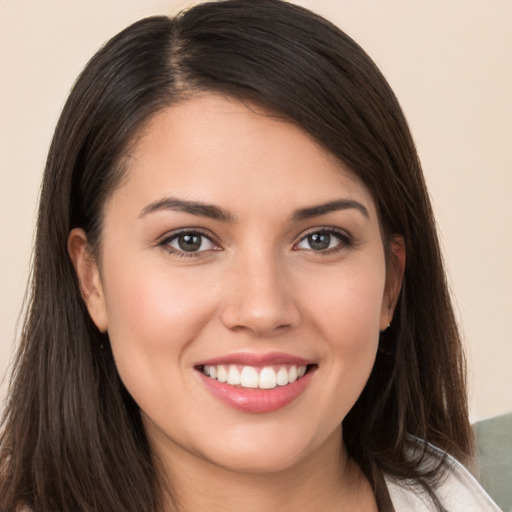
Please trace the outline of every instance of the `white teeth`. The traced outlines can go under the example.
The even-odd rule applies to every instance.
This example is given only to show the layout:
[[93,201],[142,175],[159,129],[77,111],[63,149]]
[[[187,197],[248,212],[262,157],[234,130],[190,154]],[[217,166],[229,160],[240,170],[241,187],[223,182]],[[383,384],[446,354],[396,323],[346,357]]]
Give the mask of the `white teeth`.
[[276,372],[270,367],[266,367],[261,370],[259,377],[259,388],[264,389],[271,389],[277,386],[277,379]]
[[249,366],[245,366],[242,370],[240,378],[240,383],[242,387],[249,388],[258,388],[259,382],[259,377],[257,372],[255,368]]
[[217,368],[217,379],[218,381],[223,383],[227,381],[227,373],[225,367],[221,365],[220,364]]
[[277,383],[277,384],[281,386],[285,385],[289,383],[288,372],[285,367],[281,367],[277,373],[276,377]]
[[240,380],[240,373],[238,369],[234,366],[233,365],[229,367],[229,370],[227,376],[227,383],[231,385],[239,385],[241,381]]
[[236,365],[230,365],[227,370],[224,365],[205,365],[203,369],[203,373],[211,378],[223,383],[227,383],[234,386],[240,386],[246,388],[250,388],[271,389],[277,386],[284,386],[295,381],[304,376],[307,370],[306,366],[291,365],[287,367],[282,365],[277,372],[274,368],[270,366],[260,369],[250,366],[244,366],[240,372]]

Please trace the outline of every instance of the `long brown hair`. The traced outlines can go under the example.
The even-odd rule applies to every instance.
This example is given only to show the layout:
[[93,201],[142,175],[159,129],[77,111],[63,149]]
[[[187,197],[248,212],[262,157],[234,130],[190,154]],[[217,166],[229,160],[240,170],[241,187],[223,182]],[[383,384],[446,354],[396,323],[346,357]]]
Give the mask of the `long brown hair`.
[[380,511],[393,511],[383,476],[418,480],[432,495],[443,464],[426,469],[421,450],[410,450],[421,438],[464,461],[471,451],[472,439],[467,416],[464,358],[447,287],[431,206],[412,138],[396,98],[374,63],[351,38],[322,18],[302,8],[277,0],[231,0],[200,4],[174,18],[154,17],[139,21],[118,34],[95,55],[77,80],[58,122],[45,169],[37,226],[30,292],[22,335],[15,363],[0,438],[0,510],[12,512],[24,505],[38,512],[62,511],[133,512],[162,510],[162,490],[137,405],[125,389],[117,373],[107,335],[100,333],[88,316],[66,248],[68,234],[75,226],[84,228],[92,245],[101,243],[102,212],[105,202],[124,175],[123,157],[144,125],[155,113],[199,91],[211,91],[248,100],[272,110],[298,125],[361,178],[377,203],[384,240],[398,233],[404,237],[407,257],[403,286],[392,325],[382,336],[374,369],[360,398],[342,423],[346,448],[372,484]]

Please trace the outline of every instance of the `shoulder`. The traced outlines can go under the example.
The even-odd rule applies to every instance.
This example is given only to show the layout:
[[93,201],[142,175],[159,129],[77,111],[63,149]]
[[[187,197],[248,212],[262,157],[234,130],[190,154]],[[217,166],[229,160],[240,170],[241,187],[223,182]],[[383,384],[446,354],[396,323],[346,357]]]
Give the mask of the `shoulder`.
[[[433,448],[433,458],[437,455],[444,455],[446,463],[446,471],[435,491],[437,497],[447,511],[452,512],[500,512],[500,510],[468,470],[452,457]],[[437,512],[425,491],[415,481],[405,481],[397,482],[386,476],[387,486],[396,512]]]

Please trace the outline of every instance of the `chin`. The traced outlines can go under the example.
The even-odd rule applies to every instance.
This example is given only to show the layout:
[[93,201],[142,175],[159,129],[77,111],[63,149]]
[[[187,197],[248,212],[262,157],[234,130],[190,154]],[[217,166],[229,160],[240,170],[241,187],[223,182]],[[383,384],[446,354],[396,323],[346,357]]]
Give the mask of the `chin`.
[[341,433],[338,429],[330,435],[327,434],[326,438],[313,436],[307,441],[309,432],[292,432],[288,429],[279,428],[277,432],[263,432],[259,435],[233,437],[217,444],[214,451],[210,449],[207,455],[211,463],[226,470],[239,473],[252,474],[266,474],[282,472],[304,465],[305,461],[312,458],[325,448],[331,453],[337,449],[341,440]]
[[275,451],[262,453],[261,451],[254,453],[247,451],[243,451],[238,453],[226,454],[221,458],[216,457],[210,462],[217,466],[222,468],[227,471],[243,474],[268,474],[282,472],[291,469],[300,463],[302,458],[298,453],[280,453]]

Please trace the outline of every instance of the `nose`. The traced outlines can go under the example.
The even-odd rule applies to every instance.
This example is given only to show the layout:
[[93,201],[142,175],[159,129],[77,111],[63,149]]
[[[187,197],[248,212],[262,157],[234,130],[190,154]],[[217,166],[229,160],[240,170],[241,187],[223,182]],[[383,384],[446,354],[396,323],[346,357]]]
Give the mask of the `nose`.
[[293,287],[284,270],[273,258],[254,258],[246,259],[231,269],[229,277],[226,279],[224,291],[226,295],[221,314],[221,318],[224,325],[231,330],[245,331],[254,336],[270,336],[291,327],[297,326],[300,321],[300,312],[293,293]]

